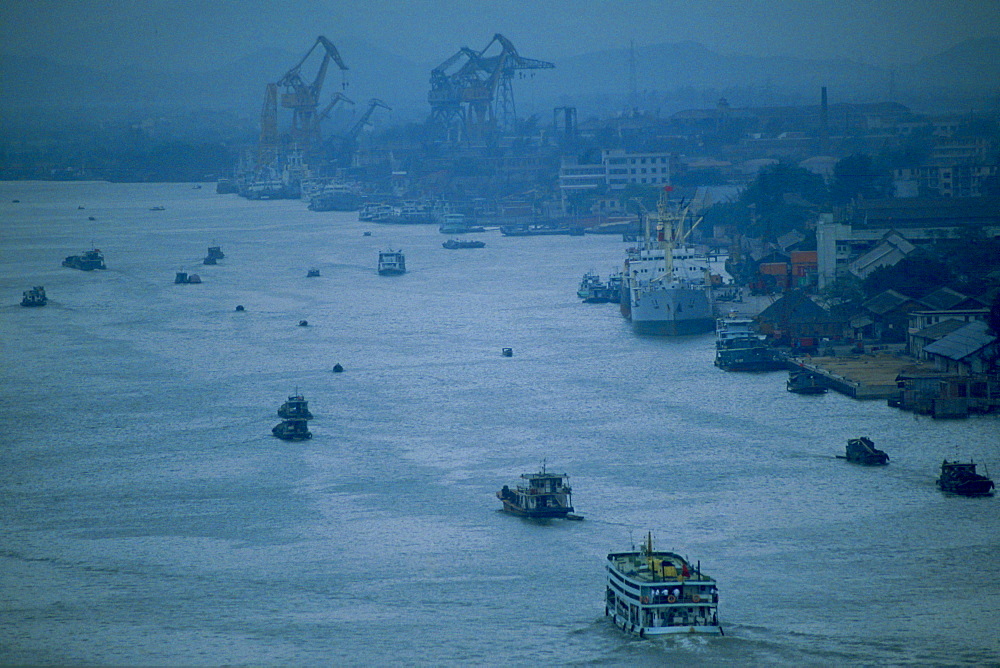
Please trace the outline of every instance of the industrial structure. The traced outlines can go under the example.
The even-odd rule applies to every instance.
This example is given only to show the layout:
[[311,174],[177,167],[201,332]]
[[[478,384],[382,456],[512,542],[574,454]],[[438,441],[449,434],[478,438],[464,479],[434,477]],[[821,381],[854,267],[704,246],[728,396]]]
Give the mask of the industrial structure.
[[[515,74],[523,70],[550,69],[556,67],[551,62],[521,57],[512,43],[498,32],[482,50],[478,51],[464,47],[431,71],[431,89],[427,97],[431,108],[430,122],[448,139],[466,143],[490,143],[495,137],[496,132],[513,128],[516,117],[512,83]],[[494,55],[486,55],[494,46],[500,50]]]

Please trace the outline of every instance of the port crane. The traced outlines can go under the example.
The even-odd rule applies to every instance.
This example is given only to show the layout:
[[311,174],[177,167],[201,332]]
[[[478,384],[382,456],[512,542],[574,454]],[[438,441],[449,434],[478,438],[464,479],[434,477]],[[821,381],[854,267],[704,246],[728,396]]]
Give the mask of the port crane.
[[331,137],[324,142],[327,151],[335,155],[343,164],[350,163],[356,150],[358,137],[369,122],[376,109],[384,109],[391,112],[391,107],[381,100],[376,98],[371,98],[368,102],[367,109],[351,127],[345,136],[339,137]]
[[[321,35],[297,64],[292,68],[275,85],[284,89],[280,97],[281,106],[292,110],[291,140],[306,154],[319,147],[321,140],[320,122],[325,118],[336,103],[347,99],[338,93],[323,112],[317,113],[321,92],[330,63],[334,62],[342,72],[348,71],[347,67],[333,43]],[[323,56],[317,72],[311,83],[307,83],[302,77],[301,68],[316,49],[321,46],[323,50]],[[346,88],[346,80],[341,85]]]
[[[554,63],[522,57],[509,39],[497,32],[485,48],[479,51],[464,47],[431,71],[431,89],[427,97],[431,107],[431,122],[446,130],[458,125],[466,141],[490,141],[497,130],[506,130],[513,127],[516,117],[512,80],[522,70],[550,69],[555,67]],[[488,55],[491,49],[496,53]]]

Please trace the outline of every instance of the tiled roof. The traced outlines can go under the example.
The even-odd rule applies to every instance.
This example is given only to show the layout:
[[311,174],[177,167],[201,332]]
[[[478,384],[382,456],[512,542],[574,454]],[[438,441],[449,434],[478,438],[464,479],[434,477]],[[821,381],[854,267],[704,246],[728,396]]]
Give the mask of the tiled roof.
[[990,333],[987,323],[980,321],[976,321],[967,324],[959,329],[924,347],[924,352],[940,355],[955,360],[961,360],[978,351],[997,340],[997,337]]
[[912,300],[912,299],[894,290],[889,289],[879,294],[867,301],[862,305],[864,308],[876,314],[881,315],[886,313]]
[[965,326],[967,323],[962,320],[954,319],[947,319],[924,328],[913,334],[916,337],[933,340],[935,341]]
[[958,292],[946,287],[941,287],[926,295],[919,300],[936,310],[948,310],[965,301],[969,298]]

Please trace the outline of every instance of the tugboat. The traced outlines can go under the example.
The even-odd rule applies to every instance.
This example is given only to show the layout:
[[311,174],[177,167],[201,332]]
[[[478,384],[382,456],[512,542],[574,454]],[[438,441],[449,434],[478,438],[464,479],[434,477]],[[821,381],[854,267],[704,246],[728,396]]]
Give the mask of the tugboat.
[[995,486],[992,480],[986,476],[976,473],[976,463],[949,462],[944,459],[941,469],[941,474],[937,481],[938,486],[944,491],[969,496],[985,496],[992,495]]
[[485,242],[481,241],[465,241],[452,239],[442,243],[442,246],[447,249],[470,249],[485,248]]
[[68,256],[62,263],[62,266],[87,271],[97,269],[102,270],[106,269],[104,258],[99,249],[93,249],[86,251],[81,255]]
[[47,304],[47,297],[43,286],[35,286],[30,289],[23,292],[23,297],[21,301],[21,306],[26,307],[39,307]]
[[304,419],[286,419],[272,428],[272,434],[281,439],[286,440],[297,441],[311,439],[312,435],[307,426],[307,421]]
[[805,369],[793,369],[789,371],[789,377],[786,383],[786,387],[787,391],[799,394],[823,394],[829,390],[820,383],[819,376],[812,372]]
[[395,251],[391,250],[379,251],[378,268],[378,275],[400,275],[406,273],[405,261],[405,257],[402,251]]
[[496,494],[503,504],[503,510],[519,516],[537,519],[558,518],[581,520],[582,516],[574,515],[571,496],[572,490],[568,483],[568,475],[547,473],[544,462],[539,473],[527,473],[520,476],[528,484],[518,486],[512,490],[506,484]]
[[850,462],[867,465],[885,465],[889,463],[889,456],[885,452],[874,447],[874,443],[866,437],[859,437],[861,438],[849,439],[847,443],[845,456],[837,456]]
[[715,580],[701,572],[700,564],[693,566],[684,557],[672,552],[654,551],[650,532],[640,550],[608,553],[606,568],[607,573],[605,607],[605,615],[613,618],[615,625],[642,638],[672,634],[691,633],[724,635],[717,616],[718,590]]
[[291,419],[309,420],[314,417],[308,409],[308,403],[301,394],[296,394],[288,397],[288,400],[284,402],[277,412],[280,418]]

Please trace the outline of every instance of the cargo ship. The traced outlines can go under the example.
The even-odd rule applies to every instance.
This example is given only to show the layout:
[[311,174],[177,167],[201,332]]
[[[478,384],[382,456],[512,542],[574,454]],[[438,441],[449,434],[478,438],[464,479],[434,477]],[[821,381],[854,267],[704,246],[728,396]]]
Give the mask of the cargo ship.
[[630,320],[636,333],[656,335],[687,335],[711,332],[715,325],[711,292],[711,283],[708,257],[698,253],[686,240],[696,225],[685,225],[690,207],[680,211],[672,209],[665,191],[661,196],[656,214],[644,215],[644,234],[635,247],[628,249],[623,271],[623,287],[620,308],[622,315]]
[[87,271],[94,270],[105,270],[106,266],[101,251],[97,249],[86,251],[81,255],[67,256],[61,266]]
[[613,552],[607,555],[606,572],[605,615],[611,617],[616,625],[628,633],[644,638],[672,634],[724,634],[717,615],[719,595],[716,580],[701,572],[700,563],[694,565],[677,553],[653,550],[651,532],[640,549],[622,552]]

